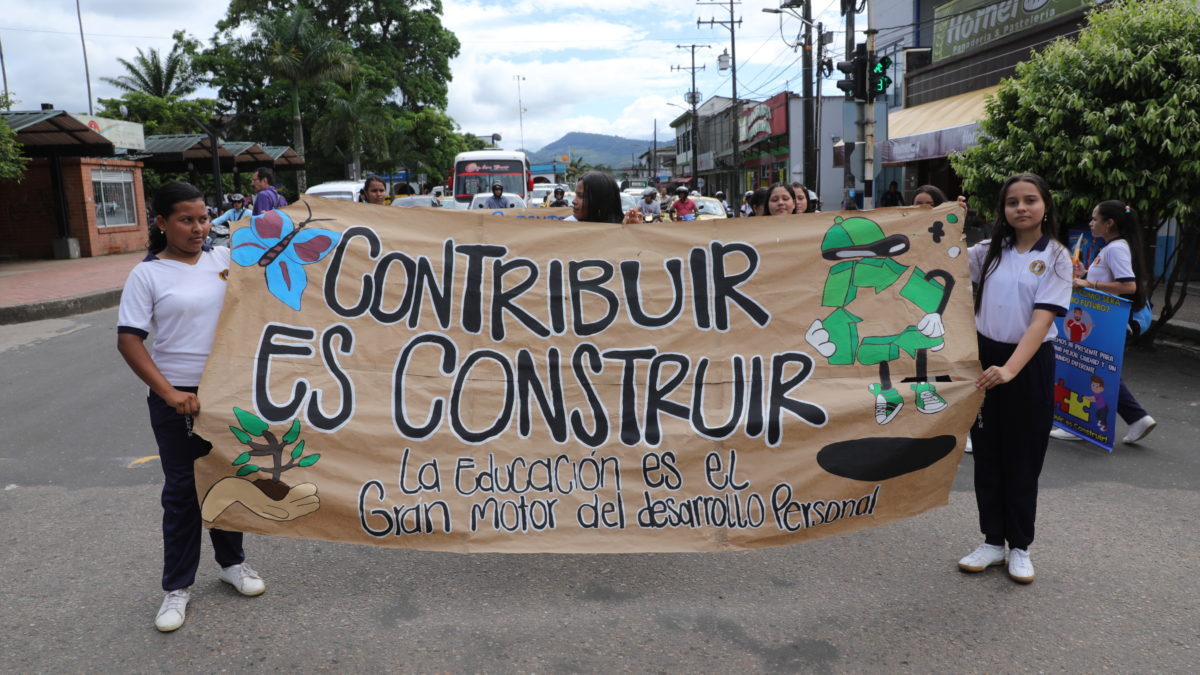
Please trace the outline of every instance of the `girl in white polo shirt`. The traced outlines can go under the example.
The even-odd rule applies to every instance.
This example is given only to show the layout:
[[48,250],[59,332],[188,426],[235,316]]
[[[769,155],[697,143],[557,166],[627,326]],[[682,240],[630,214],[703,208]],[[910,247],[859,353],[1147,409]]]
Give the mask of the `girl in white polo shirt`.
[[[165,479],[162,493],[164,554],[163,589],[167,592],[154,622],[159,631],[172,631],[183,625],[189,594],[199,564],[202,527],[192,463],[209,452],[211,444],[191,432],[192,418],[201,412],[196,390],[212,344],[224,296],[231,251],[224,247],[209,248],[204,243],[211,227],[201,191],[187,183],[167,183],[156,192],[152,205],[155,215],[147,257],[131,271],[121,298],[118,322],[118,351],[136,374],[149,386],[148,405]],[[244,595],[259,595],[266,589],[259,575],[244,563],[241,533],[211,529],[210,536],[222,578]],[[153,357],[143,344],[148,334],[154,333]]]
[[[1106,242],[1086,271],[1081,264],[1076,263],[1074,285],[1077,289],[1084,287],[1122,296],[1131,300],[1134,313],[1146,305],[1146,292],[1140,228],[1136,214],[1128,205],[1118,200],[1101,201],[1093,210],[1090,226],[1093,235]],[[1128,444],[1137,443],[1154,429],[1158,423],[1140,405],[1122,379],[1119,389],[1117,413],[1130,427],[1122,442]],[[1056,428],[1050,432],[1050,437],[1064,440],[1076,440],[1078,436]]]
[[1002,187],[991,239],[969,248],[970,275],[976,286],[975,302],[980,361],[984,371],[975,384],[987,394],[971,435],[973,444],[975,491],[984,543],[957,563],[964,572],[978,572],[1005,562],[1005,543],[1009,546],[1008,575],[1020,584],[1034,581],[1034,572],[1028,549],[1033,540],[1038,484],[1052,422],[1054,355],[1051,341],[1056,335],[1053,317],[1066,314],[1072,286],[1072,265],[1069,252],[1058,240],[1055,208],[1045,180],[1028,173],[1011,176]]

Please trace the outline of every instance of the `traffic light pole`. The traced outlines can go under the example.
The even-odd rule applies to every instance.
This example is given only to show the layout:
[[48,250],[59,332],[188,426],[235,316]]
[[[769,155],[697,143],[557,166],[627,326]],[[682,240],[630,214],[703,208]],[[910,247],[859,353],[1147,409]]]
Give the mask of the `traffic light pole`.
[[[874,169],[874,129],[875,125],[874,116],[874,78],[868,74],[866,86],[867,93],[866,98],[867,103],[860,103],[859,115],[864,143],[863,154],[863,187],[864,209],[874,209],[873,187]],[[867,43],[867,55],[868,73],[872,70],[875,63],[875,38],[877,31],[873,28],[870,14],[868,11],[868,28],[865,32]]]
[[[843,142],[844,146],[843,155],[843,173],[844,181],[842,206],[846,209],[854,195],[855,179],[851,164],[855,141],[843,130]],[[852,8],[845,16],[845,56],[848,62],[853,60],[856,49],[854,21],[855,14]],[[861,118],[861,108],[856,104],[856,111],[854,129],[858,128],[857,120]],[[855,83],[856,88],[863,85],[859,83]],[[853,134],[857,138],[857,133]]]

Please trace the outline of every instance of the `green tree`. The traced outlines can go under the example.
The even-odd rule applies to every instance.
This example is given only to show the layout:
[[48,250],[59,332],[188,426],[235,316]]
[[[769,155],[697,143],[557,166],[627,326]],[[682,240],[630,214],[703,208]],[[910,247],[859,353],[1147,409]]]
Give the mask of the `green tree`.
[[[259,26],[259,35],[265,49],[265,64],[271,75],[285,82],[290,90],[293,136],[293,147],[300,156],[304,157],[305,147],[300,102],[302,88],[310,88],[331,81],[343,81],[352,76],[357,66],[349,44],[337,38],[333,33],[322,28],[307,9],[299,7],[290,12],[266,19]],[[297,190],[302,192],[307,188],[304,170],[297,173]]]
[[313,131],[314,143],[321,146],[327,153],[339,155],[361,169],[363,157],[369,147],[377,148],[385,144],[385,131],[391,123],[383,108],[379,106],[376,94],[367,88],[363,77],[356,77],[348,85],[332,84],[326,87],[325,110],[317,121]]
[[[146,135],[200,133],[194,120],[200,120],[206,124],[219,115],[220,105],[217,101],[210,99],[182,99],[176,96],[160,97],[141,92],[129,92],[119,98],[107,99],[99,99],[100,109],[97,114],[102,117],[121,119],[142,124]],[[122,114],[122,106],[126,110]]]
[[101,80],[126,92],[139,92],[162,98],[187,96],[196,90],[199,79],[192,69],[188,49],[187,39],[178,31],[174,36],[176,41],[171,50],[165,57],[161,57],[157,49],[151,48],[145,53],[140,47],[132,62],[122,58],[117,59],[128,73],[116,78],[102,77]]
[[[22,180],[29,159],[22,155],[20,144],[16,140],[16,132],[8,124],[0,122],[0,180],[6,180],[18,182]],[[11,98],[4,94],[0,93],[0,108],[7,109],[11,106],[12,102]]]
[[566,167],[565,174],[568,183],[572,183],[576,181],[589,171],[593,170],[593,167],[585,162],[582,155],[571,157]]
[[1147,339],[1177,312],[1186,296],[1186,285],[1177,283],[1197,254],[1197,216],[1200,211],[1200,9],[1190,0],[1119,0],[1091,13],[1077,40],[1059,39],[1017,67],[1014,78],[1005,80],[987,106],[980,145],[950,159],[975,207],[985,212],[992,210],[999,187],[1010,174],[1029,171],[1043,175],[1052,187],[1065,224],[1086,222],[1095,203],[1107,199],[1121,199],[1139,211],[1152,261],[1158,229],[1170,218],[1178,220],[1182,234],[1172,251],[1165,251],[1170,271],[1160,314]]

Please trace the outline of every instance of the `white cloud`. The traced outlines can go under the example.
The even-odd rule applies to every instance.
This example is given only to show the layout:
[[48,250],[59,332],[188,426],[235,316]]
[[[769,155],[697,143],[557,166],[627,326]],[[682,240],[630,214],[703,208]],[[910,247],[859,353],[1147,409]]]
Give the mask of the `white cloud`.
[[[674,137],[667,124],[682,112],[683,98],[692,85],[688,70],[672,70],[672,66],[691,67],[691,54],[676,45],[709,44],[696,52],[696,88],[705,97],[730,94],[729,74],[717,70],[717,56],[729,46],[729,31],[722,26],[697,26],[697,18],[728,20],[728,11],[721,5],[699,5],[693,0],[662,0],[652,4],[631,0],[611,0],[587,6],[542,0],[445,0],[443,22],[461,40],[461,55],[453,60],[448,112],[466,132],[502,134],[504,147],[517,148],[522,134],[515,77],[520,74],[525,148],[537,149],[573,130],[650,139],[657,118],[660,141]],[[73,111],[87,111],[86,90],[74,0],[41,0],[34,2],[7,2],[0,26],[9,83],[25,110],[46,102]],[[178,0],[86,0],[82,9],[94,99],[119,94],[99,78],[124,75],[117,58],[133,59],[137,48],[170,49],[172,32],[182,29],[205,41],[227,9],[228,2],[197,3]],[[761,13],[762,7],[776,5],[778,0],[763,0],[761,6],[748,3],[738,6],[739,93],[763,99],[785,88],[800,89],[798,56],[781,40],[779,16]],[[783,34],[794,40],[801,22],[784,17]],[[829,12],[818,17],[832,28],[839,24],[834,1]]]

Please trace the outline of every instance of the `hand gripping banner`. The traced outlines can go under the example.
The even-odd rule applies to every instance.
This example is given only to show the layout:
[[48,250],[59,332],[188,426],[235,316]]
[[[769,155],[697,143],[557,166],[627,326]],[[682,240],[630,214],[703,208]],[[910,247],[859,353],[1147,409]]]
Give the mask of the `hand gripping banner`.
[[629,226],[547,220],[544,208],[497,216],[432,209],[396,209],[312,198],[253,219],[233,233],[228,295],[200,390],[202,409],[194,429],[214,446],[196,465],[198,494],[207,526],[282,536],[441,551],[560,552],[720,551],[780,545],[882,525],[946,503],[968,428],[980,406],[975,333],[960,210],[957,205]]

